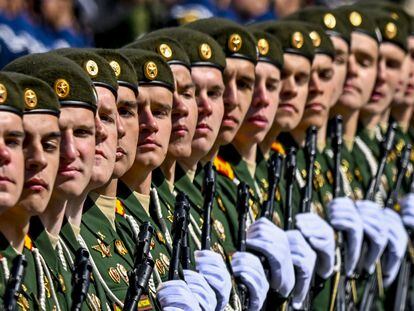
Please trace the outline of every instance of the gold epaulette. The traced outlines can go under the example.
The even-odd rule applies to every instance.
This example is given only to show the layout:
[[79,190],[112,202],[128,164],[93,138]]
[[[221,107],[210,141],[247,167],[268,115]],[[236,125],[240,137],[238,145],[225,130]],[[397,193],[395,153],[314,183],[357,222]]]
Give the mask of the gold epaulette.
[[115,207],[116,214],[117,214],[123,217],[125,214],[125,210],[122,202],[118,199],[116,201],[116,209]]
[[227,177],[232,180],[234,180],[235,176],[234,172],[230,164],[231,163],[229,163],[218,156],[216,156],[213,163],[217,171],[218,172],[223,175]]
[[27,235],[26,234],[24,241],[24,247],[26,248],[30,251],[32,250],[33,246],[33,244],[31,238]]
[[277,142],[273,142],[271,146],[271,149],[276,152],[280,153],[282,155],[286,155],[286,152],[284,148],[281,143],[280,143],[276,141]]

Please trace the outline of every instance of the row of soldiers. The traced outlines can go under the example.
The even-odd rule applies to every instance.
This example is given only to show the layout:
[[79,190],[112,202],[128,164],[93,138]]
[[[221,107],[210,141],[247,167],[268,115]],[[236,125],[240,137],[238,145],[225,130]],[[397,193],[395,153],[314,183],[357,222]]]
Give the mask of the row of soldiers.
[[120,49],[64,49],[21,57],[6,66],[0,73],[0,295],[4,310],[324,310],[413,310],[410,231],[414,226],[414,193],[412,187],[414,155],[410,150],[414,135],[414,19],[397,5],[379,1],[365,1],[360,4],[332,9],[310,6],[280,21],[268,21],[245,26],[220,18],[198,20],[182,26],[153,31]]

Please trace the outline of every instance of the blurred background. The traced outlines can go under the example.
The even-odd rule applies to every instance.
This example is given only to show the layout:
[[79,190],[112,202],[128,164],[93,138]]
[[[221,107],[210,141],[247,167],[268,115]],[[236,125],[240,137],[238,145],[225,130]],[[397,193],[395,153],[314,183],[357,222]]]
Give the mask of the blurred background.
[[[225,17],[243,23],[271,19],[277,19],[287,15],[307,5],[324,5],[332,7],[354,2],[350,0],[181,0],[0,0],[0,68],[12,60],[23,55],[30,53],[42,52],[63,47],[83,47],[90,46],[118,48],[132,41],[137,37],[149,31],[167,26],[179,25],[196,19],[214,16]],[[404,5],[410,13],[414,14],[414,0],[393,0]]]

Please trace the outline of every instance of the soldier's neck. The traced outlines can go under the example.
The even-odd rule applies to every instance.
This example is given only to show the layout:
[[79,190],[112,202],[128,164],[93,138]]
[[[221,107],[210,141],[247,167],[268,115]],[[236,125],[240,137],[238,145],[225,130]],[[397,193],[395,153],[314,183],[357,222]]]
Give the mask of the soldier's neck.
[[19,253],[23,253],[24,244],[24,240],[27,233],[28,233],[30,216],[21,208],[16,206],[3,213],[0,217],[0,230],[7,240],[12,247]]
[[178,162],[181,167],[185,172],[190,171],[196,171],[199,160],[196,161],[195,159],[191,158],[186,158],[184,159],[180,159]]
[[343,122],[343,134],[344,138],[348,141],[353,141],[355,137],[358,125],[359,115],[359,110],[352,110],[354,111],[350,111],[350,113],[346,113],[342,114]]
[[243,139],[239,139],[235,138],[232,143],[235,148],[239,153],[243,159],[244,159],[248,162],[252,162],[252,163],[256,161],[257,147],[257,143],[255,142],[243,141]]
[[389,108],[385,110],[383,114],[381,114],[381,116],[380,123],[383,124],[388,124],[390,116],[391,111],[391,107],[389,107]]
[[259,147],[264,155],[266,155],[270,153],[271,147],[274,142],[275,142],[277,137],[280,133],[280,128],[275,126],[271,128],[271,129],[267,134],[263,140],[263,141],[259,143]]
[[143,166],[139,166],[139,167],[134,164],[131,169],[126,172],[120,179],[132,190],[142,194],[149,194],[150,190],[152,173],[151,173],[153,168]]
[[174,158],[175,159],[169,158],[167,155],[167,157],[164,161],[160,167],[160,168],[162,171],[166,180],[171,183],[174,183],[175,177],[176,159]]
[[117,190],[117,186],[118,180],[117,178],[111,178],[108,183],[101,187],[94,190],[94,192],[98,193],[98,194],[107,196],[112,197],[116,197]]
[[63,221],[68,200],[68,198],[64,196],[61,196],[53,192],[52,197],[44,213],[39,216],[43,225],[49,233],[54,235],[58,235],[61,229]]
[[214,160],[218,154],[218,152],[220,148],[221,145],[220,144],[217,140],[215,143],[208,153],[203,157],[202,162],[205,163],[209,162],[210,161],[214,161]]
[[320,152],[322,152],[324,149],[326,145],[326,141],[328,122],[328,117],[325,121],[324,119],[323,125],[318,129],[317,140],[317,147]]
[[381,119],[381,114],[368,114],[361,111],[360,114],[360,119],[365,128],[369,129],[373,129],[374,128],[380,123]]
[[402,129],[406,133],[410,125],[411,118],[413,111],[413,106],[411,105],[404,105],[401,104],[394,106],[391,111],[391,115],[393,118],[398,124]]
[[306,136],[306,129],[303,129],[299,127],[296,128],[290,132],[290,133],[299,147],[299,148],[303,148],[305,146]]
[[[69,223],[73,225],[73,226],[80,227],[81,223],[83,208],[85,202],[88,194],[90,190],[85,190],[81,195],[70,199],[67,203],[65,210],[65,215]],[[52,232],[51,232],[48,230],[50,233],[54,233]]]

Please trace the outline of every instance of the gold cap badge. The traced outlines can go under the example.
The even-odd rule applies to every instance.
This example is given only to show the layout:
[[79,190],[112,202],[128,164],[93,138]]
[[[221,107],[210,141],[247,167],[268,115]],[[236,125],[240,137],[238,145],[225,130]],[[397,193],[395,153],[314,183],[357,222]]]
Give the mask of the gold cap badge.
[[60,99],[62,99],[66,98],[69,94],[70,90],[70,86],[68,82],[64,79],[59,79],[55,81],[54,88],[55,92]]
[[199,55],[203,60],[207,60],[211,58],[212,56],[212,51],[210,45],[206,43],[202,43],[199,47]]
[[332,29],[335,28],[336,24],[336,19],[334,15],[330,13],[326,13],[323,18],[323,21],[325,25],[328,29]]
[[116,76],[116,78],[117,76],[118,78],[121,73],[121,68],[118,62],[114,60],[110,62],[110,65],[114,72]]
[[37,105],[38,100],[37,97],[36,93],[31,89],[26,89],[24,95],[25,102],[26,106],[27,107],[31,109],[35,108]]
[[362,22],[362,17],[359,12],[354,11],[352,12],[351,12],[349,16],[349,20],[352,25],[356,27],[360,26]]
[[160,54],[167,60],[169,60],[173,55],[173,54],[172,50],[168,44],[163,43],[159,45],[158,50],[159,54]]
[[0,82],[0,104],[2,104],[6,101],[8,93],[7,94],[7,90],[6,87],[2,84]]
[[321,43],[321,38],[318,32],[314,31],[311,31],[309,35],[312,41],[314,47],[319,47]]
[[85,68],[88,74],[93,77],[96,77],[99,71],[99,70],[98,66],[96,62],[92,60],[88,60],[85,64]]
[[240,35],[236,33],[235,33],[231,35],[230,36],[228,40],[228,47],[232,52],[236,52],[239,51],[242,46],[242,39]]
[[304,38],[301,32],[294,32],[292,35],[291,39],[291,43],[293,47],[299,49],[303,46],[304,42]]
[[394,12],[393,11],[390,15],[392,19],[397,20],[399,19],[399,17],[398,13]]
[[153,61],[149,61],[145,63],[144,68],[144,73],[146,78],[150,80],[154,80],[158,75],[158,69],[156,63],[153,62]]
[[386,24],[385,29],[385,35],[387,39],[393,39],[397,35],[398,29],[397,31],[397,26],[392,22],[390,22]]
[[264,56],[268,54],[269,50],[269,44],[267,40],[264,38],[260,38],[262,39],[259,39],[257,44],[258,50],[260,55]]

